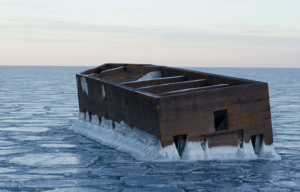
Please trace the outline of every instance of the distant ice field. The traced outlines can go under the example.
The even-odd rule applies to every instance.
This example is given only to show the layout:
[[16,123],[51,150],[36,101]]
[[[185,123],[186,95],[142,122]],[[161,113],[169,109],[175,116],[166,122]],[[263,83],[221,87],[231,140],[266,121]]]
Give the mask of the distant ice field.
[[187,162],[178,161],[166,162],[151,162],[140,159],[134,158],[128,153],[121,152],[103,145],[69,129],[78,118],[78,107],[76,81],[75,73],[81,72],[89,67],[10,67],[0,66],[0,191],[85,191],[89,192],[96,191],[215,191],[300,191],[300,69],[266,69],[244,68],[192,68],[202,71],[268,82],[269,84],[274,140],[274,147],[281,157],[280,161],[273,161],[260,159],[243,161],[233,159],[227,160],[211,160]]

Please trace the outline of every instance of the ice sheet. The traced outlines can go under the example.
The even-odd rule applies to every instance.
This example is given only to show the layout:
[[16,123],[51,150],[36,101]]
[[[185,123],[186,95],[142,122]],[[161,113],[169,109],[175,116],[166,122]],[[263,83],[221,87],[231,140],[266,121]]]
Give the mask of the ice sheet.
[[[249,161],[230,159],[232,160],[209,160],[191,161],[149,162],[136,160],[130,154],[108,147],[67,129],[76,121],[78,112],[78,98],[74,74],[84,71],[88,67],[6,67],[0,66],[0,144],[3,155],[0,155],[0,161],[2,177],[0,175],[0,191],[30,191],[83,192],[106,191],[118,192],[155,191],[227,191],[231,192],[242,191],[258,191],[287,192],[300,190],[300,124],[299,101],[300,83],[299,79],[300,69],[296,69],[204,68],[200,70],[221,74],[259,80],[269,83],[274,141],[273,145],[282,157],[281,161],[260,160],[264,157]],[[79,163],[60,164],[60,161],[68,161],[69,157],[77,159]],[[233,155],[237,150],[237,146],[225,146],[228,152],[231,148]],[[44,165],[38,162],[43,158],[50,160]],[[55,159],[56,154],[74,154],[61,156]],[[107,125],[112,126],[113,122],[107,119]],[[209,153],[213,154],[215,148],[209,148]],[[82,80],[78,77],[78,86]],[[103,175],[101,175],[101,168],[104,168]],[[223,149],[219,148],[218,153],[221,153]],[[151,170],[147,174],[145,170]],[[116,176],[121,174],[125,176]]]

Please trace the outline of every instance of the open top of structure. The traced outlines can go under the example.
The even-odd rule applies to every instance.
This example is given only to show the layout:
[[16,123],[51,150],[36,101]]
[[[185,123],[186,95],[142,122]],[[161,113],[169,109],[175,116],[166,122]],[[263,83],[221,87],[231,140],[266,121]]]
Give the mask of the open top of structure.
[[[83,72],[80,74],[90,78],[102,80],[110,84],[114,84],[124,88],[125,89],[129,89],[138,93],[156,98],[159,97],[165,97],[204,91],[215,89],[221,89],[233,86],[238,86],[250,84],[257,84],[262,82],[255,81],[219,75],[184,69],[153,65],[151,64],[130,64],[108,63],[95,68]],[[152,72],[153,77],[150,76]]]

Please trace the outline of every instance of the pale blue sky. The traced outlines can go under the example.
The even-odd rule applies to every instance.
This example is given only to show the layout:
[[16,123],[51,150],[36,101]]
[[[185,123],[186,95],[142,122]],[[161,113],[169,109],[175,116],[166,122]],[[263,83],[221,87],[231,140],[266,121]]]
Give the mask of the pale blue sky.
[[300,67],[300,0],[173,0],[111,0],[107,1],[95,0],[0,0],[0,65],[99,65],[106,62],[146,63],[175,66],[224,67]]

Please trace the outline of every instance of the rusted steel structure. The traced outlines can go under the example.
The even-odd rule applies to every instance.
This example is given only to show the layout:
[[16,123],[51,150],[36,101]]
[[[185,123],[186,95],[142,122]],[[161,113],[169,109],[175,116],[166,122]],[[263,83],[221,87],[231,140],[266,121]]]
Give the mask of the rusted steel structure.
[[[224,76],[189,70],[169,67],[146,64],[119,64],[109,63],[77,74],[79,106],[80,112],[89,112],[90,115],[96,115],[117,122],[123,121],[131,127],[135,127],[157,137],[160,140],[163,147],[182,140],[195,141],[202,141],[209,140],[209,147],[223,145],[237,145],[241,140],[247,143],[251,140],[254,146],[257,135],[261,137],[267,146],[272,144],[273,140],[269,98],[268,83]],[[159,71],[162,77],[149,80],[137,80],[149,72]],[[82,79],[86,82],[88,93],[83,90],[84,88],[80,82]]]

